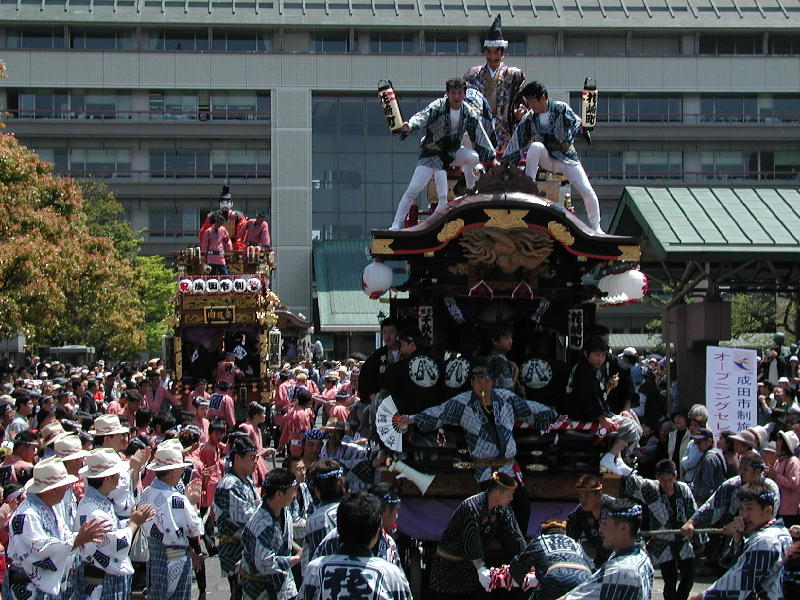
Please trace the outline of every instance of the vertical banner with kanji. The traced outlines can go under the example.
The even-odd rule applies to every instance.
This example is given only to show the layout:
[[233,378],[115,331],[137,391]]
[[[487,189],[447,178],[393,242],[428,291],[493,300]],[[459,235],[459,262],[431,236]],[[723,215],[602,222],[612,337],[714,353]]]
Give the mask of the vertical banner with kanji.
[[709,427],[716,435],[725,431],[738,432],[757,425],[757,355],[755,350],[708,346],[706,358],[706,405],[710,415]]

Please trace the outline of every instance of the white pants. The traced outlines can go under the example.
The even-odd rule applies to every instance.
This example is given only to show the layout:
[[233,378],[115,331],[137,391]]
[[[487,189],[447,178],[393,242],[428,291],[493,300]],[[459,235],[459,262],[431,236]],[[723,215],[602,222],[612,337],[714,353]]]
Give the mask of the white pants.
[[600,230],[600,212],[598,199],[581,164],[568,164],[551,156],[542,142],[533,142],[526,155],[526,174],[535,180],[539,168],[564,175],[570,183],[580,194],[583,200],[588,218],[590,227],[596,231]]
[[447,206],[448,187],[446,171],[441,169],[435,169],[425,166],[417,165],[415,169],[407,189],[402,197],[392,224],[392,228],[399,229],[403,227],[404,221],[413,201],[426,187],[431,177],[435,177],[435,182],[438,199],[438,204],[434,214],[439,214],[445,210]]

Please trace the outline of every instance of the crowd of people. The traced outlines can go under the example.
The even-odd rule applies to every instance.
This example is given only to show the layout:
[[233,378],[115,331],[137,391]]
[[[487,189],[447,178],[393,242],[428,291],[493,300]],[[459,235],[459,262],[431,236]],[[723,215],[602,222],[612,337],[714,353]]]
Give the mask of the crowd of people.
[[[655,566],[661,571],[665,600],[688,600],[699,567],[720,576],[699,598],[789,598],[798,591],[800,552],[790,533],[800,534],[800,445],[791,407],[765,425],[716,437],[707,427],[708,410],[700,404],[667,414],[665,361],[627,349],[618,355],[610,353],[600,330],[586,340],[579,362],[565,372],[564,404],[555,406],[527,399],[519,386],[519,367],[506,355],[514,343],[510,330],[493,331],[489,358],[471,366],[467,388],[447,398],[419,395],[407,374],[414,359],[426,355],[420,333],[388,319],[382,323],[383,345],[363,361],[302,361],[275,372],[274,396],[268,403],[244,402],[230,391],[238,383],[236,370],[220,369],[233,380],[198,381],[187,395],[157,361],[74,367],[32,358],[26,367],[12,370],[3,359],[0,404],[4,458],[0,467],[3,598],[126,599],[143,590],[149,598],[188,600],[194,583],[202,599],[206,594],[205,558],[217,555],[232,598],[272,599],[348,597],[411,598],[395,534],[402,498],[397,487],[381,481],[381,466],[404,458],[383,445],[375,429],[376,406],[390,393],[398,405],[397,424],[410,435],[450,424],[462,427],[481,492],[464,500],[451,516],[427,568],[429,590],[446,598],[474,598],[503,587],[536,600],[618,597],[650,599]],[[600,464],[621,477],[619,499],[604,493],[603,478],[593,472],[577,481],[578,506],[565,522],[551,519],[531,527],[529,497],[515,459],[514,423],[521,421],[542,432],[563,412],[575,419],[600,423],[610,432],[609,450]],[[492,550],[492,540],[499,542],[505,558],[500,565]],[[760,374],[765,386],[772,375],[768,360]],[[773,389],[791,390],[793,382],[777,381]]]

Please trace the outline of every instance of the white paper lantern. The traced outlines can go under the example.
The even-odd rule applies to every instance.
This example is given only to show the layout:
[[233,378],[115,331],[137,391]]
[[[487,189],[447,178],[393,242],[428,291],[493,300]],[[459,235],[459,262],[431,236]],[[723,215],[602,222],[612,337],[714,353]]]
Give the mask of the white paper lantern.
[[627,303],[631,303],[640,301],[646,293],[648,288],[648,280],[646,275],[637,269],[632,269],[618,275],[617,288],[620,294],[627,297]]
[[219,289],[221,293],[229,293],[233,291],[233,281],[230,279],[221,279],[219,282]]
[[243,278],[238,278],[233,281],[233,290],[238,293],[242,293],[247,291],[247,281]]
[[206,280],[206,293],[218,293],[220,289],[220,284],[219,280],[215,278],[210,279]]
[[201,279],[196,279],[192,282],[193,292],[197,294],[203,294],[206,290],[206,284],[205,280]]
[[374,261],[364,268],[362,275],[362,288],[367,295],[372,299],[377,299],[392,287],[393,275],[391,268],[382,262]]
[[247,287],[250,292],[257,292],[261,290],[261,280],[255,277],[252,277],[247,280]]
[[188,279],[182,279],[179,283],[179,291],[182,293],[192,293],[193,289],[192,281]]
[[645,296],[648,286],[647,276],[637,269],[632,269],[622,273],[606,275],[598,282],[598,289],[607,295],[602,300],[603,303],[610,304],[623,304],[639,302]]

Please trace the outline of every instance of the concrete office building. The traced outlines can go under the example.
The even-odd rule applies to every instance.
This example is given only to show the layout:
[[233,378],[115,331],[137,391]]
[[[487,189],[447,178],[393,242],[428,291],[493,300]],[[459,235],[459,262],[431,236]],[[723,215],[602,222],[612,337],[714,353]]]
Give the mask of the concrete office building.
[[[599,194],[604,218],[609,218],[625,185],[715,185],[796,187],[800,166],[800,6],[796,0],[509,0],[503,2],[380,0],[361,1],[205,0],[0,0],[0,57],[7,62],[9,77],[0,81],[0,99],[9,130],[68,175],[101,177],[116,191],[135,227],[145,229],[145,252],[167,254],[194,241],[202,213],[213,207],[223,181],[229,179],[238,208],[251,215],[262,209],[269,215],[279,264],[275,287],[288,308],[311,316],[316,301],[312,273],[313,240],[342,240],[339,250],[329,251],[327,271],[347,271],[356,283],[366,258],[343,241],[367,239],[371,228],[387,226],[414,167],[417,143],[390,137],[375,96],[378,79],[390,78],[401,95],[401,107],[407,116],[442,92],[444,81],[481,62],[480,39],[496,14],[503,15],[503,32],[510,43],[508,61],[547,85],[553,98],[576,101],[586,75],[594,77],[602,93],[594,146],[583,152],[585,166]],[[322,331],[375,331],[378,322],[371,308],[342,308],[356,297],[344,296],[320,313]],[[640,332],[650,316],[633,312],[608,321],[614,331]],[[326,324],[336,310],[354,314]]]

